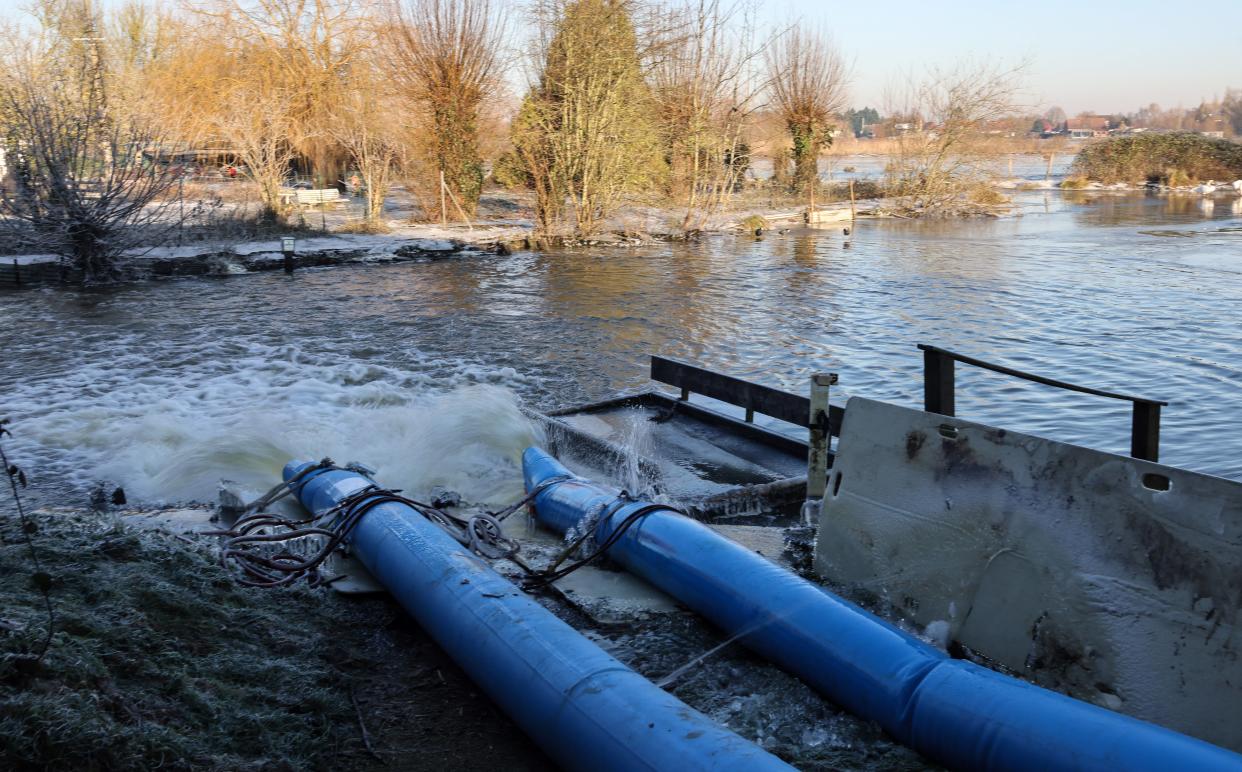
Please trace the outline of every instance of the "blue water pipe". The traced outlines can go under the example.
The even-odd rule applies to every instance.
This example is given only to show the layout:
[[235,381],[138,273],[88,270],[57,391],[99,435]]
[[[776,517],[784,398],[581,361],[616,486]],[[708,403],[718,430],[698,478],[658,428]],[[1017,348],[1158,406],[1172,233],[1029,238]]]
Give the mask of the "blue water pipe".
[[[640,516],[608,550],[609,557],[712,621],[751,649],[796,676],[829,699],[858,716],[876,722],[896,740],[954,769],[1055,770],[1242,770],[1242,756],[1188,736],[1067,697],[948,655],[911,635],[671,509],[661,508]],[[617,503],[618,489],[576,478],[545,487],[534,499],[538,520],[556,532],[564,532],[594,511],[602,514],[593,536],[601,544],[633,513],[650,502]],[[528,448],[522,457],[527,491],[569,472],[557,461],[539,448]]]
[[[390,501],[376,505],[363,515],[349,536],[353,553],[474,681],[550,756],[567,769],[598,770],[793,770],[787,764],[684,704],[599,648],[523,592],[409,505]],[[320,515],[373,483],[371,479],[354,471],[324,468],[307,471],[292,487],[306,509]],[[314,464],[292,461],[283,469],[286,482]]]

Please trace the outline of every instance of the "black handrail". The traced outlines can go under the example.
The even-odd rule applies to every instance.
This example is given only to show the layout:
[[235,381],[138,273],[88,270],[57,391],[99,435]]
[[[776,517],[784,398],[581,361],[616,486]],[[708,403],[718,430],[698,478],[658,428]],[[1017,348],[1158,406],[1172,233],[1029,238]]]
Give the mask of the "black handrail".
[[1161,407],[1168,405],[1167,401],[1151,399],[1086,387],[984,361],[932,345],[918,344],[918,348],[924,352],[924,394],[926,411],[948,416],[955,416],[955,388],[954,365],[955,361],[1034,382],[1080,393],[1133,402],[1131,457],[1154,461],[1158,461],[1159,429]]
[[[681,389],[681,400],[688,400],[691,392],[745,408],[747,423],[753,422],[755,412],[799,426],[809,426],[810,398],[711,371],[677,360],[651,355],[650,379]],[[838,437],[845,410],[838,405],[829,405],[829,434]]]

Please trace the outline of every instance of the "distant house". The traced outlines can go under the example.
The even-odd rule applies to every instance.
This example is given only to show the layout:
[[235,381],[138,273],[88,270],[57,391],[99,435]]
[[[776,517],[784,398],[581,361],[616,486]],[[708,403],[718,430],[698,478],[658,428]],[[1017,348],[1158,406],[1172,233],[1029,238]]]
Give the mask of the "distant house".
[[1095,115],[1085,115],[1067,119],[1064,130],[1072,139],[1084,139],[1088,138],[1106,136],[1115,128],[1109,116]]

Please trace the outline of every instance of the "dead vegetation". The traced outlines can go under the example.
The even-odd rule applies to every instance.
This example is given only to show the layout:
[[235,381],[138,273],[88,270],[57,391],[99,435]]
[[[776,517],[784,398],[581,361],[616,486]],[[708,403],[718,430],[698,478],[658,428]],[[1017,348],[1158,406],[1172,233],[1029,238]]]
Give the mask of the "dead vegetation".
[[915,129],[898,138],[896,152],[889,157],[885,183],[888,194],[901,199],[903,209],[910,214],[966,215],[989,211],[1002,202],[993,187],[1000,173],[993,167],[996,156],[991,147],[992,140],[986,130],[989,124],[1014,112],[1020,69],[1006,69],[987,64],[967,64],[948,70],[933,71],[925,80],[914,83],[905,94],[898,96],[890,112],[904,117]]
[[37,39],[8,42],[4,55],[5,77],[0,84],[0,136],[12,172],[0,198],[0,213],[27,225],[26,232],[38,251],[61,255],[87,283],[114,278],[113,265],[119,255],[139,245],[137,234],[175,227],[184,213],[173,208],[163,195],[174,185],[174,176],[165,168],[151,166],[144,155],[162,139],[155,123],[134,105],[119,105],[108,96],[100,17],[87,6],[46,2],[42,7],[45,25]]

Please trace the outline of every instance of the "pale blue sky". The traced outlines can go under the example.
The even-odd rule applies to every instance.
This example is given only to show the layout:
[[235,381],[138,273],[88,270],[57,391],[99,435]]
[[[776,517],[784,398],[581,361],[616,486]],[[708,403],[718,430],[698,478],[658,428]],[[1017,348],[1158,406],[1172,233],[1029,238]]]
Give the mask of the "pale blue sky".
[[1154,101],[1164,106],[1193,106],[1230,86],[1242,89],[1242,0],[1032,0],[1028,2],[1002,2],[995,0],[789,0],[783,3],[764,3],[764,16],[774,20],[798,16],[830,30],[854,63],[853,104],[880,103],[887,83],[909,72],[925,70],[928,64],[948,66],[966,56],[1015,64],[1028,59],[1026,80],[1029,101],[1044,106],[1058,104],[1071,114],[1081,111],[1129,112]]
[[[1027,60],[1025,101],[1034,106],[1060,105],[1071,114],[1081,111],[1130,112],[1153,101],[1167,107],[1179,104],[1190,107],[1231,87],[1242,88],[1242,0],[1032,0],[1026,3],[983,0],[783,0],[760,3],[762,20],[776,26],[796,17],[831,31],[854,65],[850,104],[881,106],[888,85],[933,66],[949,67],[966,57],[1012,65]],[[0,0],[0,16],[15,17],[28,0]]]

